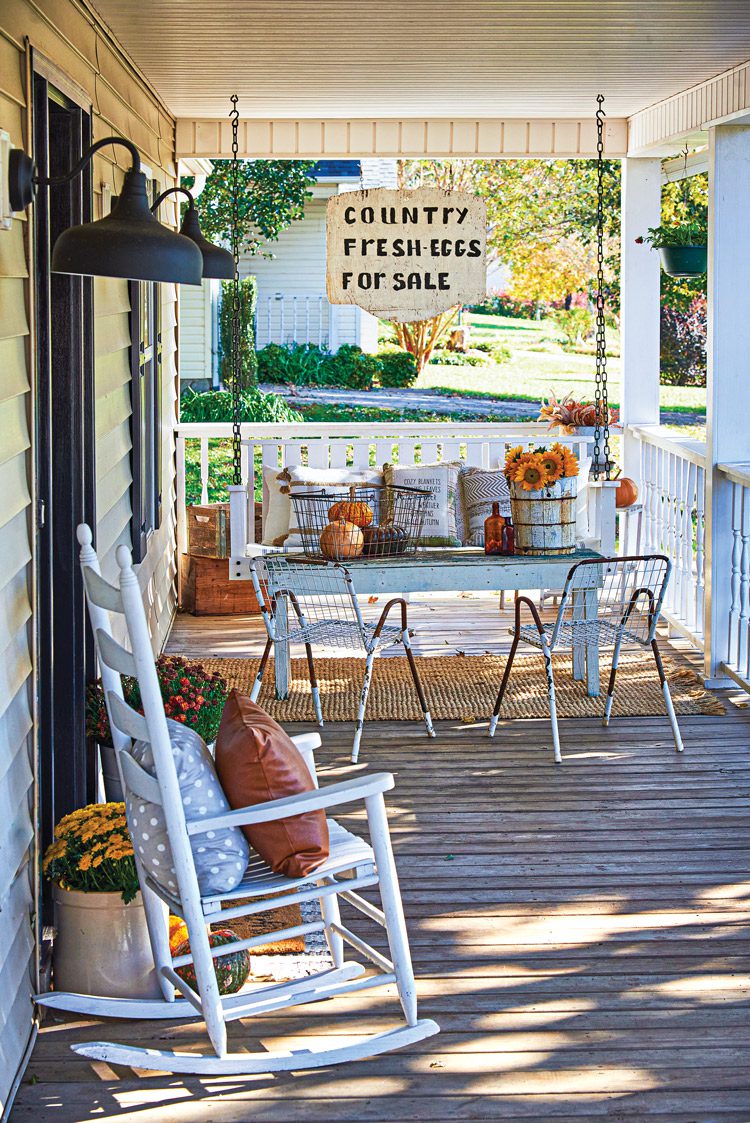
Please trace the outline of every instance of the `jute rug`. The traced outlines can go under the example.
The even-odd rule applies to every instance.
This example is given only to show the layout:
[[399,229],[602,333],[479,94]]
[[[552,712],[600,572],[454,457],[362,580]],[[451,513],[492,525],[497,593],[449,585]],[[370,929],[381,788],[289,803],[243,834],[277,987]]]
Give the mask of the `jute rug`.
[[[416,661],[433,719],[469,722],[490,717],[505,664],[503,655],[417,657]],[[417,721],[422,719],[405,656],[376,658],[367,712],[368,721]],[[616,682],[613,716],[664,716],[665,706],[651,652],[622,654]],[[351,658],[315,658],[324,720],[349,723],[355,719],[364,670],[364,660]],[[503,719],[545,718],[549,715],[544,667],[541,655],[534,653],[516,657],[501,715]],[[583,683],[572,680],[570,655],[553,656],[559,717],[601,717],[609,674],[609,662],[602,658],[600,698],[588,698]],[[291,660],[290,698],[281,702],[273,697],[273,673],[269,667],[258,702],[279,722],[313,721],[313,708],[306,660]],[[665,656],[664,663],[677,715],[725,714],[724,703],[705,689],[696,672]],[[212,658],[200,660],[207,670],[220,673],[230,686],[249,694],[257,672],[257,660]]]

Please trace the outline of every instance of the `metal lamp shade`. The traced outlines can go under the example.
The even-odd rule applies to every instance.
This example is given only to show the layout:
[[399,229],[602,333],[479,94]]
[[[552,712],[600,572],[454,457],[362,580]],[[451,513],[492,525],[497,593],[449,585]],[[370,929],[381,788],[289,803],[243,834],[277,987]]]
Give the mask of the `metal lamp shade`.
[[180,233],[194,242],[202,254],[203,262],[202,272],[203,278],[222,279],[232,279],[234,275],[234,259],[228,250],[210,243],[202,234],[196,208],[191,204],[187,209],[181,226]]
[[150,213],[144,173],[129,170],[125,177],[122,191],[109,215],[98,220],[69,228],[58,237],[53,250],[51,266],[53,272],[70,274],[103,276],[145,281],[155,281],[200,285],[203,273],[203,258],[199,249],[191,239],[170,231]]

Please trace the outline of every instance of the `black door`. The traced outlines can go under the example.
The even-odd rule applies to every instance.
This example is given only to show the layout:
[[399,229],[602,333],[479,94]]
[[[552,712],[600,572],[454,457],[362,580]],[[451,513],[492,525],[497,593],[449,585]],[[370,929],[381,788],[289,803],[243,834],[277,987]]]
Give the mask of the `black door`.
[[[37,352],[36,371],[36,465],[38,485],[37,531],[40,754],[40,809],[43,846],[50,842],[57,819],[94,798],[94,758],[87,748],[85,732],[85,691],[94,668],[93,647],[87,623],[77,556],[76,526],[83,520],[94,526],[95,510],[94,405],[92,279],[50,273],[50,251],[60,231],[92,217],[90,169],[67,185],[40,189],[34,206]],[[52,86],[45,76],[34,74],[34,155],[41,176],[62,174],[69,170],[91,142],[90,114]]]

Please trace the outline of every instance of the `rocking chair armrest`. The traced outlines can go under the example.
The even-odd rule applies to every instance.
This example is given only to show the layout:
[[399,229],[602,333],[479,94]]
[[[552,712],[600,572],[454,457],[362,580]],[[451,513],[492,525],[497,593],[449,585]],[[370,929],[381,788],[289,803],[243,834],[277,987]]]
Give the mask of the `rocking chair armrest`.
[[192,820],[187,825],[188,835],[194,835],[210,830],[251,825],[280,820],[308,812],[324,809],[346,803],[358,802],[391,789],[395,786],[393,775],[389,773],[374,773],[298,794],[241,808],[198,820]]
[[321,736],[316,732],[311,732],[290,737],[293,743],[301,752],[312,752],[321,746],[322,742]]

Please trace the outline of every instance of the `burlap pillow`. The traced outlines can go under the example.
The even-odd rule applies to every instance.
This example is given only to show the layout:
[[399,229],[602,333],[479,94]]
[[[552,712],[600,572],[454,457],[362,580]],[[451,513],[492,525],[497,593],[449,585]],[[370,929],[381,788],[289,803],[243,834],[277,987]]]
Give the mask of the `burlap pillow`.
[[[217,773],[231,808],[236,809],[314,790],[315,786],[302,756],[289,737],[273,719],[247,697],[233,689],[226,702],[216,742],[215,756]],[[250,844],[275,872],[293,878],[306,876],[324,862],[329,854],[329,835],[324,811],[319,810],[283,819],[242,828]]]

